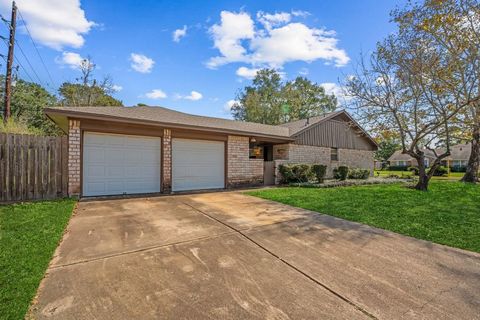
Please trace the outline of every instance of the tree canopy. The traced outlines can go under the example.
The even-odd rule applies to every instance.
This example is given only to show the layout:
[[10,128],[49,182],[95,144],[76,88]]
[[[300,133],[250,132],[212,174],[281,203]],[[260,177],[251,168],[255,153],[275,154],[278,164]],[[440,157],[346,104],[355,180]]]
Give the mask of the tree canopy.
[[[81,62],[80,68],[81,76],[73,82],[66,82],[62,84],[58,90],[59,96],[49,92],[39,84],[25,81],[21,79],[15,78],[12,85],[11,108],[11,118],[9,122],[0,126],[0,131],[17,132],[50,135],[58,135],[63,133],[44,113],[44,108],[61,105],[68,106],[121,106],[122,102],[116,99],[112,96],[113,92],[111,79],[107,76],[100,81],[94,78],[93,73],[96,67],[90,59],[86,59]],[[0,89],[3,97],[5,77],[0,75]],[[2,110],[4,101],[2,96],[1,102]]]
[[282,82],[281,76],[276,70],[270,69],[263,69],[258,71],[251,85],[246,86],[237,96],[236,102],[231,109],[234,119],[239,120],[275,125],[319,115],[335,110],[337,106],[337,98],[332,94],[326,94],[325,90],[322,86],[312,82],[304,77],[298,77],[291,81]]
[[60,98],[59,102],[65,106],[121,106],[123,105],[122,101],[116,99],[111,95],[114,92],[112,82],[109,76],[105,76],[102,80],[95,79],[93,76],[96,66],[89,57],[80,63],[79,69],[81,73],[81,77],[77,78],[75,83],[66,82],[61,85],[59,89]]

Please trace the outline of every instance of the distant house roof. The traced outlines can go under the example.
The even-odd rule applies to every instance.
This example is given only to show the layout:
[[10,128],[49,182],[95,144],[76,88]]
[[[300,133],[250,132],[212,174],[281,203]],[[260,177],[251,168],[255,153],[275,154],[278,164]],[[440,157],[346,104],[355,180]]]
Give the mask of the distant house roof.
[[[444,160],[468,160],[470,156],[471,148],[470,144],[459,144],[450,147],[451,155]],[[408,154],[403,154],[401,150],[397,150],[387,161],[410,161],[414,159]],[[425,152],[425,156],[428,158],[434,159],[435,157],[434,153],[428,149],[421,149]],[[440,148],[436,150],[438,154],[444,153],[444,149]]]
[[450,148],[451,150],[451,154],[449,158],[447,159],[452,160],[467,160],[470,158],[471,150],[471,145],[472,144],[469,143],[465,144],[461,144],[455,145]]
[[342,114],[356,125],[364,132],[366,137],[376,144],[370,136],[351,117],[347,112],[343,110],[327,113],[323,115],[309,118],[279,125],[270,125],[211,117],[202,116],[189,114],[161,107],[141,106],[134,107],[64,107],[46,108],[45,111],[48,116],[58,123],[61,117],[83,118],[101,120],[106,120],[130,123],[141,123],[155,125],[164,125],[177,128],[184,128],[217,132],[221,132],[243,134],[255,136],[268,137],[288,141],[294,141],[293,136],[310,127]]

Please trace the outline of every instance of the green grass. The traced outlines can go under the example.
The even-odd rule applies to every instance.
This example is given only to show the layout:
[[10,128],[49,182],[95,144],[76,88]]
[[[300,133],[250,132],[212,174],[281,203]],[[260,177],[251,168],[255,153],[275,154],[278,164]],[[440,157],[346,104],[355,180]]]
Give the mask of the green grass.
[[28,308],[62,235],[64,229],[72,213],[75,201],[70,199],[63,200],[34,202],[0,206],[0,311],[1,319],[23,319]]
[[[375,170],[375,176],[385,177],[389,175],[395,175],[402,176],[402,174],[406,175],[410,175],[412,174],[408,171],[395,171],[379,170]],[[458,172],[450,172],[447,176],[441,177],[435,177],[437,176],[432,177],[432,180],[459,180],[463,177],[464,173]]]
[[480,186],[449,181],[432,181],[427,192],[418,191],[399,184],[331,188],[331,189],[289,187],[258,190],[247,193],[251,195],[326,214],[366,224],[421,239],[473,251],[480,252]]

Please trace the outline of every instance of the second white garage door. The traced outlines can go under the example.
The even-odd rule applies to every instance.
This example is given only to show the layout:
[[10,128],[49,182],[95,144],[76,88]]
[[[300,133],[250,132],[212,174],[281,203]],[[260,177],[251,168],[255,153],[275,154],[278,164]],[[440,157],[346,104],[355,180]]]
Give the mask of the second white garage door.
[[173,138],[172,141],[172,191],[192,190],[224,188],[225,170],[224,156],[225,152],[225,143],[221,141],[212,141]]

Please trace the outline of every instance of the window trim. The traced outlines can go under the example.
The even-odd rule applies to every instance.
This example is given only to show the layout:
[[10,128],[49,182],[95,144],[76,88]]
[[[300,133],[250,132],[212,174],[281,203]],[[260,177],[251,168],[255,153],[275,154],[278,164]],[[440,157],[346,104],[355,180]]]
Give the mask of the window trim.
[[338,150],[338,148],[331,147],[330,150],[330,160],[333,161],[339,161]]

